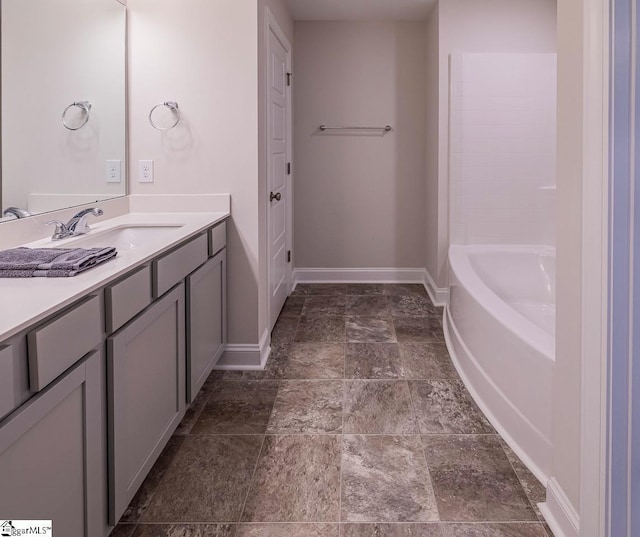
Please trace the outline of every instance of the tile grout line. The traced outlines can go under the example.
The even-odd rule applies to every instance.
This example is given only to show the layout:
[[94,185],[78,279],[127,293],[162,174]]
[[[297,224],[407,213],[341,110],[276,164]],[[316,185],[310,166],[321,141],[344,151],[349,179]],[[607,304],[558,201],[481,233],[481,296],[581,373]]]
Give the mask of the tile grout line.
[[[280,389],[281,384],[281,380],[278,380],[278,389],[273,401],[269,418],[265,427],[265,431],[263,437],[261,445],[254,467],[247,491],[239,516],[238,524],[241,524],[246,509],[246,505],[253,486],[258,467],[262,454],[266,440],[268,427],[275,404],[276,399]],[[233,534],[237,533],[237,528],[236,530]]]
[[[405,381],[411,382],[418,381],[422,382],[431,381],[459,381],[459,378],[449,377],[412,377],[408,378],[382,377],[348,377],[343,377],[294,377],[272,378],[251,379],[241,378],[236,378],[220,379],[224,382],[262,382],[284,380],[311,381],[338,381],[342,380],[353,381],[376,381],[385,382],[398,381],[396,382]],[[328,342],[327,345],[331,345],[340,344],[340,342]],[[320,342],[316,344],[326,344]],[[377,345],[380,343],[371,343]],[[306,345],[310,343],[303,343]]]
[[272,434],[269,431],[269,427],[271,423],[275,406],[279,396],[283,381],[281,378],[278,382],[278,387],[274,398],[271,407],[264,434],[265,437]]
[[[339,487],[339,501],[338,524],[342,524],[342,494],[343,472],[344,446],[344,429],[345,407],[346,374],[346,342],[343,347],[343,367],[342,390],[342,423],[340,441],[340,464]],[[346,338],[346,321],[345,323],[345,340]],[[339,525],[339,533],[341,533]]]
[[263,451],[266,438],[266,433],[263,437],[260,449],[254,467],[247,491],[239,516],[237,524],[242,524],[242,519],[245,513],[247,501],[252,489],[257,471],[258,466]]
[[[435,505],[438,521],[442,522],[442,519],[434,485],[426,453],[426,447],[424,444],[422,435],[418,436],[418,441],[421,448],[422,456],[425,463],[427,474],[431,487],[431,491]],[[421,428],[417,418],[417,410],[411,388],[411,386],[407,380],[407,385],[409,392],[409,394],[416,421],[416,428],[419,433],[421,433]],[[400,351],[401,361],[403,363],[403,353]],[[442,533],[442,528],[440,528]]]
[[540,521],[524,520],[499,520],[475,521],[463,520],[441,521],[424,521],[420,522],[410,521],[393,522],[381,520],[383,521],[333,522],[328,522],[325,520],[319,520],[315,521],[293,521],[245,522],[221,521],[208,522],[196,521],[165,521],[143,522],[137,524],[129,523],[122,523],[121,526],[143,526],[182,525],[207,526],[218,526],[222,525],[235,526],[265,526],[288,525],[352,525],[361,526],[382,524],[396,526],[409,526],[413,525],[418,526],[422,525],[431,526],[464,525],[472,526],[495,525],[518,526],[523,525],[527,525],[539,527],[544,525]]
[[418,441],[422,457],[424,461],[428,479],[431,486],[431,491],[439,523],[441,519],[440,511],[430,470],[425,451],[425,447],[422,441],[422,435],[420,430],[420,426],[418,422],[416,408],[414,402],[413,394],[411,392],[411,388],[408,381],[404,381],[406,382],[412,409],[414,416],[416,429],[418,432]]
[[149,495],[146,502],[146,506],[143,510],[139,510],[139,506],[135,509],[139,511],[133,521],[123,521],[119,520],[118,523],[127,524],[135,524],[136,528],[142,522],[140,519],[143,515],[143,511],[150,505],[151,505],[160,487],[165,479],[170,469],[173,464],[178,453],[181,449],[188,435],[189,434],[179,435],[172,434],[167,443],[156,460],[156,461],[138,489],[129,504],[125,510],[125,513],[142,488],[146,480],[149,476],[162,455],[164,454],[169,442],[175,438],[179,440],[179,445],[171,460],[167,466],[160,480],[155,485]]
[[[194,437],[209,436],[287,436],[322,436],[331,435],[336,436],[344,433],[331,432],[302,432],[296,433],[292,432],[260,433],[243,433],[224,432],[220,433],[201,433],[189,435]],[[498,433],[410,433],[355,433],[345,433],[344,434],[370,437],[387,436],[429,436],[433,437],[454,436],[460,437],[469,436],[479,437],[483,436],[494,437],[499,437]],[[187,436],[185,435],[177,435],[180,436]]]
[[[199,412],[194,417],[193,422],[191,426],[188,431],[181,436],[190,436],[193,430],[200,419],[213,394],[213,385],[208,391],[205,397],[205,400]],[[216,379],[214,386],[220,382],[220,379]]]
[[[546,520],[541,519],[537,509],[537,505],[531,499],[523,482],[514,465],[509,457],[507,452],[503,444],[504,440],[498,433],[499,442],[500,446],[504,453],[511,467],[514,472],[519,483],[538,521],[543,524],[546,524]],[[515,453],[513,454],[517,457]]]
[[[345,316],[344,329],[344,340],[345,342],[343,346],[343,368],[342,391],[342,422],[340,440],[340,458],[339,487],[339,500],[338,523],[339,525],[342,521],[342,496],[343,474],[344,448],[344,428],[345,406],[345,390],[346,382],[345,384],[346,370],[346,349],[347,345],[346,328],[347,321]],[[340,534],[340,526],[338,526],[338,531]]]
[[[347,377],[343,379],[342,377],[317,377],[313,378],[299,377],[285,377],[281,378],[245,379],[234,378],[232,379],[224,379],[224,382],[264,382],[284,380],[291,381],[306,381],[310,382],[333,381],[339,381],[343,380],[350,381],[377,382],[400,382],[404,381],[411,382],[427,382],[432,381],[445,382],[459,380],[452,378],[377,378],[355,377]],[[186,435],[188,433],[183,433],[182,436]]]

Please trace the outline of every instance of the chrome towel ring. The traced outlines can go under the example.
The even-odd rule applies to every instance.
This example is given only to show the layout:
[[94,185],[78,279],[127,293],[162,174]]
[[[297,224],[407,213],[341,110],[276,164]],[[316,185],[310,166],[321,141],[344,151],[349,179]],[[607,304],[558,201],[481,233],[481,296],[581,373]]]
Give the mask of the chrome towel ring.
[[[64,109],[62,116],[62,120],[63,126],[69,130],[74,131],[78,130],[87,124],[90,117],[90,113],[92,105],[89,101],[76,101],[71,104]],[[84,115],[84,120],[77,126],[71,126],[67,121],[66,116],[69,110],[74,107],[80,108]]]
[[[167,101],[154,106],[151,110],[149,114],[149,121],[152,127],[158,130],[163,131],[167,131],[173,129],[179,123],[181,118],[178,103],[173,101]],[[154,111],[161,107],[165,107],[169,109],[175,116],[175,120],[170,126],[166,127],[160,127],[154,123],[153,119],[153,115]]]

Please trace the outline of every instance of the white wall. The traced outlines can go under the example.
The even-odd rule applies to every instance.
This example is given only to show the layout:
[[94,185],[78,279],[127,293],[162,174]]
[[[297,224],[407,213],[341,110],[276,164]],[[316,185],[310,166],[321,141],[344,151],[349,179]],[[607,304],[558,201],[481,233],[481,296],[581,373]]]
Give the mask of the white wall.
[[[425,24],[404,22],[296,22],[294,61],[294,120],[295,140],[294,193],[295,233],[294,254],[297,268],[349,268],[424,267],[425,251],[425,161],[426,133],[425,118],[426,66]],[[392,125],[393,131],[383,136],[378,132],[362,134],[319,133],[319,124],[335,125],[376,126]]]
[[449,241],[448,223],[449,139],[449,55],[455,52],[498,53],[544,53],[556,51],[556,0],[486,0],[479,2],[472,0],[447,0],[440,3],[438,11],[439,25],[439,75],[438,80],[439,118],[439,138],[438,183],[436,188],[433,184],[434,176],[426,175],[429,182],[428,191],[438,191],[438,236],[437,249],[429,244],[427,256],[427,267],[436,267],[429,271],[439,287],[446,287],[447,252]]
[[534,244],[555,246],[556,125],[556,54],[453,54],[450,59],[451,92],[450,97],[450,244]]
[[[230,343],[255,344],[259,341],[259,268],[258,107],[258,8],[256,2],[227,0],[129,0],[129,110],[131,182],[129,191],[134,194],[181,194],[230,193],[232,198],[232,218],[228,229],[228,326]],[[165,133],[153,130],[147,117],[152,106],[167,100],[175,100],[179,104],[183,120],[176,128]],[[137,162],[141,159],[154,159],[155,184],[137,183]]]
[[[29,194],[53,194],[49,209],[82,203],[79,199],[59,195],[86,195],[94,200],[125,194],[125,9],[115,1],[93,0],[79,3],[71,0],[3,0],[2,7],[2,194],[2,207],[13,205],[37,211],[29,202]],[[61,117],[64,109],[73,102],[87,99],[92,105],[90,120],[82,129],[72,132],[63,127]],[[119,184],[106,182],[106,160],[121,160],[123,179]],[[79,109],[73,108],[68,112],[71,123],[84,117],[74,117]]]

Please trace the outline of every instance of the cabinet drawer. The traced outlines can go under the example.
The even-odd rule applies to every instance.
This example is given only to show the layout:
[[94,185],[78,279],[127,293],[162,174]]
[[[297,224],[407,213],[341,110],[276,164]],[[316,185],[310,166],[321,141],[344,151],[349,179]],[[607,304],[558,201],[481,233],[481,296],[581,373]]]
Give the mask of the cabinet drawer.
[[204,233],[165,256],[153,262],[153,294],[154,298],[158,298],[169,290],[206,261],[208,256],[207,234]]
[[36,393],[30,389],[29,376],[27,341],[26,333],[4,342],[0,346],[0,420],[17,408]]
[[151,270],[150,266],[144,266],[135,272],[119,282],[105,289],[106,325],[107,333],[111,334],[120,328],[152,302],[152,285]]
[[33,391],[39,391],[98,345],[102,339],[103,329],[100,297],[95,295],[88,298],[71,310],[28,334],[28,353],[30,386]]
[[222,222],[222,223],[209,230],[209,256],[211,257],[218,253],[220,250],[226,246],[226,222]]

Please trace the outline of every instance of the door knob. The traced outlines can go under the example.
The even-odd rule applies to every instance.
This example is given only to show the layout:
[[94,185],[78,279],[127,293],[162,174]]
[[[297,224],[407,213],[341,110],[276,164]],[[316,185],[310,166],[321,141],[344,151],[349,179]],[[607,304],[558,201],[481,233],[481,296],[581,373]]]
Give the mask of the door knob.
[[275,198],[276,201],[280,201],[282,197],[282,194],[279,192],[274,194],[272,191],[270,194],[270,202],[273,202]]

